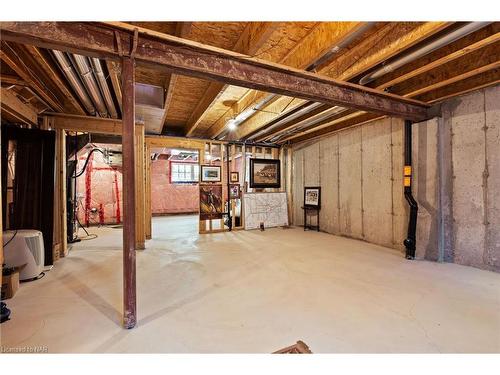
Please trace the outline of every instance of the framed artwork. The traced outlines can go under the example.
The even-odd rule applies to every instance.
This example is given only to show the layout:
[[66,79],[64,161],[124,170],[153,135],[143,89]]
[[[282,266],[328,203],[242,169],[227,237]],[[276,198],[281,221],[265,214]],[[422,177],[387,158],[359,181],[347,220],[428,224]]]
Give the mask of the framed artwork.
[[223,207],[222,188],[222,184],[215,184],[211,185],[200,185],[200,220],[218,219],[222,218]]
[[280,170],[280,159],[267,159],[251,158],[250,161],[250,188],[279,188],[281,183]]
[[239,182],[239,172],[231,172],[230,175],[230,181],[231,183],[235,183]]
[[201,169],[200,178],[201,182],[221,182],[221,166],[201,165]]
[[304,207],[316,208],[320,208],[321,200],[321,188],[319,187],[305,187],[304,190]]
[[240,184],[230,184],[229,187],[230,195],[229,193],[230,199],[239,199],[241,196]]

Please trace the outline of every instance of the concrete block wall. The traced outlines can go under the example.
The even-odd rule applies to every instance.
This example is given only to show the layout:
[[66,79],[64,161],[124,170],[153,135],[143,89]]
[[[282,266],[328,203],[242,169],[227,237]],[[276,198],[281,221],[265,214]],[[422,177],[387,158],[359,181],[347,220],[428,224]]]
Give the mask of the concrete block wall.
[[[417,258],[457,263],[500,272],[500,84],[443,102],[441,117],[413,125],[413,193],[419,205],[417,232]],[[322,207],[320,215],[320,226],[322,231],[364,240],[381,245],[403,250],[402,242],[406,235],[408,208],[404,199],[402,182],[403,166],[403,120],[386,118],[334,133],[327,137],[294,146],[292,177],[293,224],[303,225],[303,187],[318,185],[322,187]]]

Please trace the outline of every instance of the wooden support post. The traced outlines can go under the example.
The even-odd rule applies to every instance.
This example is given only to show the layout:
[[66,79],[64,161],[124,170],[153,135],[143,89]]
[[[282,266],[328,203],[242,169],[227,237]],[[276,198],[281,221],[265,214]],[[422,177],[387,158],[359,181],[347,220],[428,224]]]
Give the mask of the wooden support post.
[[[256,148],[257,147],[253,146],[251,148],[251,158],[255,158],[257,157],[256,154]],[[257,192],[257,189],[253,188],[248,188],[251,189],[251,192]],[[248,182],[248,186],[250,187],[251,175]],[[250,166],[249,167],[250,169]]]
[[56,201],[57,213],[55,217],[59,229],[58,234],[58,238],[55,240],[60,244],[58,256],[63,257],[68,254],[67,239],[67,206],[66,171],[66,135],[65,131],[61,129],[57,129],[56,132]]
[[[236,150],[236,145],[232,145],[228,147],[229,151],[228,157],[229,163],[229,183],[232,184],[231,179],[231,172],[234,172],[236,161],[235,162]],[[233,230],[236,226],[236,204],[237,200],[236,199],[233,201],[231,201],[231,227]],[[227,194],[229,195],[228,200],[231,200],[231,191]],[[238,184],[240,183],[238,180]]]
[[283,147],[285,156],[286,164],[286,176],[285,181],[284,190],[287,196],[288,214],[289,224],[293,223],[293,209],[292,211],[293,203],[293,196],[292,192],[293,186],[292,163],[293,149],[289,146]]
[[149,145],[146,145],[145,154],[145,239],[152,239],[152,220],[151,197],[151,159],[150,157],[151,153],[151,149]]
[[136,248],[141,250],[145,249],[145,217],[146,219],[145,210],[145,149],[144,128],[144,124],[136,124],[136,161],[135,159],[136,167],[136,173],[135,177],[136,183],[136,206],[135,210],[136,230]]
[[[276,148],[271,148],[271,155],[272,159],[281,159],[280,156],[280,149]],[[280,188],[275,188],[274,187],[273,192],[278,192],[282,189]],[[282,171],[280,176],[281,178],[280,182],[281,186],[282,186],[283,173]],[[282,165],[283,166],[282,162],[281,160],[280,170],[283,171]]]
[[[227,166],[225,162],[226,150],[226,146],[225,148],[223,144],[218,144],[218,146],[220,151],[220,155],[221,177],[221,183],[223,184],[222,195],[222,203],[223,207],[222,208],[223,212],[225,212],[225,203],[228,198],[227,184],[227,180],[225,184],[223,179],[227,178],[227,172],[226,170]],[[220,220],[220,229],[224,231],[224,216],[222,216]]]
[[[200,177],[201,175],[201,167],[205,162],[205,152],[207,143],[204,143],[203,148],[199,150],[198,160],[200,171]],[[201,210],[199,210],[199,234],[203,234],[206,230],[206,222],[203,220],[201,220]],[[200,202],[199,200],[199,204],[200,206]]]
[[136,241],[135,216],[135,164],[135,89],[134,85],[135,81],[135,62],[133,58],[129,57],[124,57],[122,61],[122,86],[123,90],[122,103],[123,113],[122,128],[123,178],[122,183],[124,215],[123,224],[123,272],[124,302],[123,323],[124,327],[128,329],[133,328],[136,324],[136,260],[135,245]]
[[[3,234],[3,211],[2,204],[3,198],[2,200],[0,196],[0,229]],[[0,240],[0,264],[2,264],[2,266],[4,261],[3,246],[3,237],[1,242]],[[2,147],[1,136],[0,139],[0,155],[2,155]],[[2,188],[2,178],[0,178],[0,192],[3,191]],[[3,270],[3,266],[1,271],[0,269],[0,279],[2,278]],[[0,176],[2,176],[1,171],[1,162],[0,165]]]

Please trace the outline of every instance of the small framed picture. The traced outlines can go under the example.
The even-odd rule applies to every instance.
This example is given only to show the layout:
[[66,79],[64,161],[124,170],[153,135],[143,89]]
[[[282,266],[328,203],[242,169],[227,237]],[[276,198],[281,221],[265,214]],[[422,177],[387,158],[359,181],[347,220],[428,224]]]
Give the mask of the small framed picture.
[[239,172],[231,172],[230,175],[230,181],[231,183],[235,183],[239,182]]
[[221,182],[221,166],[201,165],[201,171],[200,178],[201,182]]
[[319,187],[305,187],[304,190],[304,205],[305,207],[316,208],[320,208],[321,200],[321,188]]
[[239,199],[241,196],[241,192],[240,185],[238,184],[230,184],[230,199]]

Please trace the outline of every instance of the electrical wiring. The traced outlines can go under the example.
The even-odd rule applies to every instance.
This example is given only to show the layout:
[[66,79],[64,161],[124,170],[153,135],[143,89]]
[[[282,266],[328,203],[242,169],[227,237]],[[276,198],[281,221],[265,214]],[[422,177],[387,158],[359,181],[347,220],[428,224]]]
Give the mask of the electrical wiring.
[[14,234],[4,245],[3,243],[3,248],[5,248],[16,236],[18,232],[18,230],[16,229]]
[[102,153],[104,156],[104,151],[98,148],[95,148],[91,150],[87,156],[86,160],[82,169],[78,174],[77,172],[74,176],[70,176],[75,179],[81,176],[85,171],[89,160],[91,155],[96,151],[98,151]]

